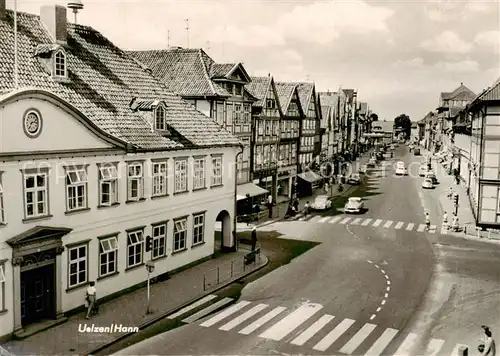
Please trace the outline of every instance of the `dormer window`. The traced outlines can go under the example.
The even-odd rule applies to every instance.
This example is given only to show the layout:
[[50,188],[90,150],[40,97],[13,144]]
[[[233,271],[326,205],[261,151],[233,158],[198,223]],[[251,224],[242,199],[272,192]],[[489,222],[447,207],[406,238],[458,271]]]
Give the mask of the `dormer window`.
[[155,124],[155,129],[161,131],[165,131],[166,129],[166,119],[165,110],[163,106],[162,105],[158,105],[155,110],[154,112]]
[[66,55],[62,49],[60,49],[55,52],[54,57],[54,71],[53,73],[55,77],[64,78],[68,77],[67,76],[67,68]]

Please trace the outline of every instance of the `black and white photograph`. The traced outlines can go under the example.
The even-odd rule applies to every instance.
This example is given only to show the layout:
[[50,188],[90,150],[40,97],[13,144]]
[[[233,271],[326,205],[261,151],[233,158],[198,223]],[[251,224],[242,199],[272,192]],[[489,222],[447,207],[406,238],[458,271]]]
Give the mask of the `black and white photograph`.
[[367,356],[495,356],[500,329],[500,0],[0,0],[0,356],[50,355],[87,356],[144,355]]

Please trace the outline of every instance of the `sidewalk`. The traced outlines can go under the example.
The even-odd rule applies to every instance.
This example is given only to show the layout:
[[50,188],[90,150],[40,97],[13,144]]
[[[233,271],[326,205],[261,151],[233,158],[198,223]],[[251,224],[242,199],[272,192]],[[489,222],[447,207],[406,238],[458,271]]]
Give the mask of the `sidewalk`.
[[[483,231],[478,232],[476,228],[474,215],[473,215],[469,200],[465,183],[462,181],[457,185],[453,176],[447,174],[447,171],[442,164],[437,162],[433,155],[432,166],[437,178],[440,183],[435,190],[439,195],[439,203],[443,212],[447,212],[448,216],[448,224],[451,225],[453,220],[453,214],[455,210],[453,199],[448,198],[449,188],[452,187],[454,193],[459,194],[459,205],[457,215],[461,232],[452,232],[450,228],[447,233],[463,237],[464,235],[475,238],[488,238],[500,241],[500,234]],[[425,151],[425,154],[430,154],[429,151]],[[439,219],[442,222],[443,215]]]
[[100,305],[100,314],[92,317],[87,322],[83,313],[72,316],[63,324],[31,336],[23,340],[13,340],[1,345],[13,355],[84,355],[91,354],[127,333],[120,332],[110,333],[85,333],[79,332],[79,325],[111,326],[111,324],[143,328],[186,306],[267,265],[268,259],[263,255],[253,264],[245,266],[243,262],[244,256],[248,251],[241,249],[238,252],[219,256],[171,276],[168,280],[151,285],[151,304],[152,314],[146,314],[147,304],[147,292],[145,288],[129,293]]

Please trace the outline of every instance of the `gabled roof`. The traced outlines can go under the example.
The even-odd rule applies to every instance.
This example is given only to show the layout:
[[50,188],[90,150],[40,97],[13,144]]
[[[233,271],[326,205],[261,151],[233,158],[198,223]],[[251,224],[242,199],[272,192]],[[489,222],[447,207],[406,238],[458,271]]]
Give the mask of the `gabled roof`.
[[314,83],[310,83],[300,82],[301,83],[296,83],[300,102],[304,112],[306,113],[309,107],[311,100],[315,94],[315,87]]
[[[139,149],[164,149],[234,145],[239,145],[240,141],[231,134],[224,130],[211,119],[195,109],[180,97],[174,94],[145,70],[134,60],[100,33],[89,26],[67,23],[67,45],[63,46],[67,56],[68,82],[59,82],[54,80],[42,63],[44,59],[34,55],[39,45],[52,46],[54,42],[38,16],[21,12],[17,12],[18,32],[19,83],[21,88],[29,87],[49,92],[70,104],[82,113],[93,125],[106,134],[123,141]],[[0,90],[5,97],[14,93],[13,64],[14,53],[13,12],[7,9],[5,19],[0,19]],[[165,103],[168,128],[171,134],[166,137],[152,130],[152,114],[130,109],[130,104],[133,98],[139,98],[143,101],[161,101]]]
[[346,101],[346,102],[351,103],[353,100],[355,94],[355,90],[353,89],[341,89],[341,90],[344,94],[347,100]]
[[322,105],[321,108],[322,116],[324,120],[327,120],[332,110],[332,107],[328,105]]
[[248,90],[251,95],[258,99],[253,105],[260,107],[264,107],[267,97],[269,90],[273,81],[273,77],[267,76],[269,77],[251,77],[251,83],[246,85],[246,89]]
[[[276,89],[278,97],[278,101],[279,101],[283,114],[286,115],[288,108],[293,97],[293,94],[296,92],[297,88],[297,84],[293,83],[277,82],[275,82]],[[300,101],[298,104],[300,105]]]
[[207,68],[210,68],[209,75],[211,79],[230,79],[230,76],[238,69],[243,75],[242,82],[247,83],[251,81],[250,77],[241,63],[229,63],[221,64],[217,63],[213,63]]
[[453,91],[451,92],[442,92],[441,95],[441,99],[444,100],[457,100],[472,101],[476,96],[477,95],[468,88],[461,83],[460,86]]
[[463,107],[451,107],[449,113],[449,117],[452,118],[453,118],[458,114],[465,108]]
[[500,78],[495,81],[493,85],[482,91],[468,106],[472,106],[480,102],[487,101],[500,101]]
[[333,107],[335,111],[338,104],[338,101],[340,94],[335,92],[318,92],[317,94],[318,96],[321,100],[322,105],[325,105]]

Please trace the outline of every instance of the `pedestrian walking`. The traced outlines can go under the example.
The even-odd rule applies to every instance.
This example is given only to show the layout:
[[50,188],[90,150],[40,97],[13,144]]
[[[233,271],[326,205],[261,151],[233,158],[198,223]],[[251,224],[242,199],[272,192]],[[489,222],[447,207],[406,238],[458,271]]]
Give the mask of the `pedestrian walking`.
[[304,208],[304,216],[308,216],[307,215],[309,211],[309,201],[306,201]]
[[95,282],[91,281],[89,286],[86,291],[87,312],[87,314],[86,319],[90,319],[90,316],[95,312],[96,304],[96,291]]
[[446,211],[445,210],[443,217],[443,227],[444,227],[448,230],[449,225],[448,224],[448,216]]
[[452,222],[452,228],[455,232],[459,230],[459,219],[457,215],[455,214],[454,214]]
[[271,195],[268,196],[268,201],[267,203],[268,207],[268,211],[269,215],[267,216],[271,219],[273,216],[273,199]]
[[430,217],[428,212],[426,212],[425,215],[425,223],[427,231],[430,231]]
[[450,199],[452,199],[452,198],[454,194],[453,188],[450,186],[449,188],[447,197]]
[[257,231],[256,227],[253,227],[251,235],[251,244],[252,252],[254,252],[256,248],[257,242]]
[[483,343],[478,346],[478,351],[481,352],[481,356],[496,356],[496,345],[494,340],[492,337],[492,333],[489,327],[485,325],[480,326],[484,331],[485,335],[483,339],[480,339]]

